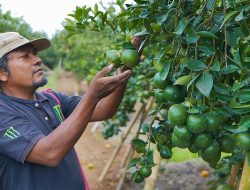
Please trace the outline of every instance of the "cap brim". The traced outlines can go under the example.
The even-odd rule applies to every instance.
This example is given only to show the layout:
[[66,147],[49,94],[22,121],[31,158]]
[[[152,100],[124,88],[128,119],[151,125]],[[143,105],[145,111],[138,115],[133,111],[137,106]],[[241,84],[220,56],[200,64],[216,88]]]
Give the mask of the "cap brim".
[[30,44],[34,46],[34,47],[37,51],[41,51],[46,49],[50,47],[51,44],[49,40],[45,38],[41,38],[39,39],[33,40],[27,43],[28,44]]

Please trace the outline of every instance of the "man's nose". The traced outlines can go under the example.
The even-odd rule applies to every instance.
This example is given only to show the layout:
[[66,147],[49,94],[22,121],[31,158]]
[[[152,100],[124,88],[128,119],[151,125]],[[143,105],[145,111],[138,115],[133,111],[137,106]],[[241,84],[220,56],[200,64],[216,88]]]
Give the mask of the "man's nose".
[[33,62],[35,65],[40,64],[41,64],[42,61],[40,57],[36,55],[33,54],[32,56]]

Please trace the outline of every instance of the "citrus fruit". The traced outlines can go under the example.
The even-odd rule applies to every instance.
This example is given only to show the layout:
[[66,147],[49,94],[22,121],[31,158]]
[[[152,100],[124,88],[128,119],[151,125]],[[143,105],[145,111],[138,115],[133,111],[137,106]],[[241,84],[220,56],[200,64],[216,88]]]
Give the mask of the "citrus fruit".
[[209,176],[209,172],[207,170],[203,170],[200,172],[200,176],[206,178]]
[[151,167],[149,166],[142,166],[139,171],[139,175],[145,178],[150,176],[152,172]]
[[137,139],[136,143],[133,144],[135,148],[135,151],[138,153],[145,153],[146,149],[146,147],[147,143],[139,139]]
[[187,111],[186,107],[180,104],[175,104],[171,106],[168,111],[168,118],[170,125],[174,125],[173,126],[177,125],[181,126],[185,124],[187,117]]
[[138,172],[133,179],[134,182],[138,183],[142,183],[144,181],[144,177],[142,176],[141,176]]
[[221,125],[221,121],[219,117],[215,115],[211,114],[207,114],[206,117],[208,122],[208,126],[207,130],[211,132],[215,132],[219,129]]
[[164,90],[164,98],[168,101],[174,103],[180,103],[184,101],[184,97],[182,91],[176,86],[167,86]]
[[250,150],[250,133],[246,132],[245,132],[238,134],[238,135],[236,139],[238,144],[241,149],[246,150]]
[[203,160],[208,162],[212,160],[213,160],[213,159],[217,154],[220,150],[220,147],[217,141],[213,141],[213,143],[205,149],[201,151],[201,156],[203,159]]
[[153,79],[153,85],[158,88],[163,89],[168,85],[168,81],[166,80],[162,80],[160,76],[160,73],[156,73]]
[[172,135],[172,141],[173,145],[177,146],[175,147],[184,148],[188,148],[190,146],[191,142],[189,141],[185,141],[180,139],[173,134]]
[[225,134],[221,136],[218,140],[220,147],[220,149],[222,152],[229,153],[233,152],[234,148],[235,142],[234,138],[229,135]]
[[121,55],[119,51],[117,50],[109,50],[107,51],[106,52],[106,56],[108,63],[113,64],[116,66],[119,66],[121,62]]
[[128,49],[126,51],[125,49],[122,53],[121,60],[124,64],[125,65],[129,67],[133,67],[139,64],[139,55],[137,51],[136,50]]
[[197,134],[194,138],[194,142],[193,140],[195,147],[197,147],[199,149],[205,149],[209,147],[212,143],[213,142],[213,138],[211,134],[206,132],[202,132],[204,133]]
[[208,124],[206,117],[200,114],[195,114],[197,115],[192,114],[194,115],[189,115],[187,118],[187,128],[188,128],[190,132],[196,133],[200,133],[206,129]]
[[196,148],[194,144],[191,144],[188,148],[191,153],[196,153],[200,150],[197,149],[197,146]]
[[221,156],[221,152],[219,150],[218,153],[208,162],[209,164],[212,168],[216,168],[217,165],[219,160],[220,160]]
[[172,157],[172,151],[167,147],[161,147],[160,150],[160,156],[165,159],[168,159]]
[[156,101],[160,103],[164,103],[165,101],[164,95],[163,91],[162,91],[158,89],[155,91],[155,95],[154,96]]
[[157,143],[161,144],[161,145],[166,143],[169,139],[169,137],[168,136],[164,134],[159,133],[155,135],[155,139],[157,142]]
[[182,140],[188,140],[192,137],[192,133],[188,130],[186,126],[180,126],[182,127],[178,126],[175,126],[173,132],[173,134],[177,137]]

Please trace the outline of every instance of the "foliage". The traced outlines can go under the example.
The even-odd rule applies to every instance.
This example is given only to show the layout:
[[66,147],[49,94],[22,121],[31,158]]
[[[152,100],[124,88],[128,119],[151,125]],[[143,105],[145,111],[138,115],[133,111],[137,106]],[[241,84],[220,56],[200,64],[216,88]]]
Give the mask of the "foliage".
[[[158,144],[158,150],[175,147],[187,148],[192,152],[198,152],[199,156],[213,167],[217,167],[225,142],[219,142],[220,138],[226,135],[233,139],[240,133],[245,132],[250,133],[249,117],[250,107],[249,71],[250,65],[250,34],[249,30],[250,24],[250,2],[246,0],[225,0],[221,1],[211,0],[137,0],[133,3],[127,4],[120,0],[116,2],[120,10],[117,14],[113,5],[103,11],[96,5],[93,9],[85,7],[77,7],[74,13],[69,15],[74,19],[68,19],[65,28],[69,30],[72,35],[89,29],[95,31],[108,31],[116,35],[115,41],[126,41],[131,34],[141,37],[142,43],[139,52],[145,47],[150,48],[152,64],[148,70],[157,71],[162,81],[166,81],[168,87],[176,85],[175,91],[181,90],[184,86],[186,91],[179,94],[185,94],[185,99],[181,102],[175,102],[176,100],[180,101],[180,97],[175,98],[176,93],[172,93],[172,97],[165,98],[166,89],[156,85],[143,90],[149,93],[156,92],[156,106],[151,112],[154,118],[151,123],[142,125],[142,129],[147,138],[147,152],[150,152],[150,143]],[[173,132],[174,127],[165,113],[173,104],[180,104],[186,106],[188,115],[194,118],[189,122],[184,122],[183,127],[188,124],[188,131],[191,126],[195,126],[197,130],[192,131],[192,136],[188,141],[177,137]],[[236,145],[231,149],[232,159],[237,154],[243,155],[245,153]],[[162,143],[156,138],[160,134],[165,134],[167,140]],[[197,144],[202,143],[199,139],[206,139],[206,143],[196,148]],[[143,80],[152,81],[154,76],[148,76]],[[214,122],[211,115],[220,123]],[[198,124],[202,121],[202,129]],[[178,110],[172,115],[178,115]],[[172,121],[174,116],[170,116]],[[234,140],[230,144],[234,144]]]

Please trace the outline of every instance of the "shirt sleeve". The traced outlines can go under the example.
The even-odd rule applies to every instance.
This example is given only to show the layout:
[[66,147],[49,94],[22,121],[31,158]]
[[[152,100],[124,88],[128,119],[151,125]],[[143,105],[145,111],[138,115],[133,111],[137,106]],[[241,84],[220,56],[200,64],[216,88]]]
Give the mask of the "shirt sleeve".
[[15,112],[15,111],[1,106],[0,109],[0,144],[0,153],[9,157],[21,163],[24,163],[26,158],[28,154],[34,146],[39,140],[45,136],[35,125],[26,118],[19,113]]
[[82,97],[80,96],[68,96],[59,92],[56,92],[56,95],[59,99],[61,103],[62,111],[66,119],[71,113],[72,113],[78,104],[81,100]]

